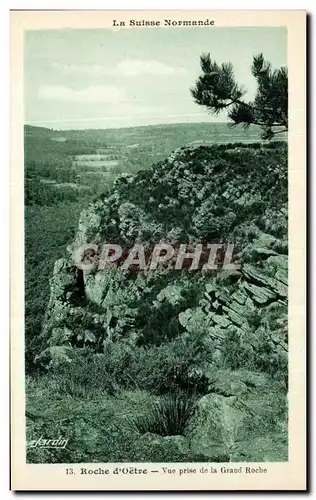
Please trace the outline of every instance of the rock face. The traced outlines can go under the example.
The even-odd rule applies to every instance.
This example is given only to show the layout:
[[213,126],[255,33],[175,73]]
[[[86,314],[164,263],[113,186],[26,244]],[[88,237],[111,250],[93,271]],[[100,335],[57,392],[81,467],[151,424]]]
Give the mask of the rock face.
[[[203,298],[201,299],[199,308],[187,309],[179,314],[179,323],[189,331],[195,326],[195,316],[200,315],[207,315],[210,336],[221,338],[228,327],[236,327],[241,333],[249,331],[249,316],[256,314],[263,317],[266,311],[276,309],[283,310],[282,306],[286,305],[287,293],[286,277],[287,255],[277,256],[284,269],[275,270],[270,264],[269,260],[257,267],[245,264],[241,269],[240,278],[232,285],[227,288],[217,284],[206,284]],[[124,314],[124,307],[117,304],[112,313],[106,309],[107,302],[112,302],[113,294],[118,293],[124,296],[124,290],[113,290],[112,280],[116,279],[119,273],[122,283],[125,277],[120,271],[108,269],[97,273],[93,275],[82,273],[82,291],[78,283],[78,270],[63,259],[56,262],[51,284],[51,298],[49,308],[49,322],[56,325],[53,329],[63,327],[67,317],[84,317],[87,322],[95,325],[100,324],[105,328],[110,328],[111,319],[115,317],[119,320],[118,314]],[[182,301],[181,288],[168,286],[157,294],[156,299],[158,304],[165,300],[174,306]],[[104,312],[90,312],[89,308],[75,303],[76,293],[95,305],[104,308]],[[285,334],[278,333],[280,338],[276,337],[276,341],[281,342]],[[133,316],[130,311],[130,323],[133,324]],[[69,327],[65,340],[69,339]],[[280,326],[282,328],[282,322],[280,317]]]
[[[273,153],[268,147],[222,146],[180,148],[165,161],[146,171],[121,175],[115,182],[112,197],[99,200],[82,212],[75,241],[69,247],[69,259],[61,259],[56,262],[51,283],[51,294],[42,334],[46,350],[56,346],[88,347],[98,353],[103,352],[109,342],[124,340],[134,346],[163,342],[179,335],[195,337],[203,333],[205,346],[211,350],[208,363],[221,368],[227,363],[237,366],[251,364],[251,359],[265,371],[270,366],[285,366],[287,362],[287,215],[286,148],[282,144],[273,146]],[[129,249],[137,241],[149,247],[158,242],[173,243],[209,241],[234,242],[237,250],[237,260],[241,264],[240,273],[230,274],[224,271],[204,273],[176,272],[167,268],[145,273],[131,273],[116,266],[94,271],[81,271],[73,264],[72,251],[85,243],[99,245],[105,242],[117,243]],[[234,359],[234,348],[242,346],[242,358]]]

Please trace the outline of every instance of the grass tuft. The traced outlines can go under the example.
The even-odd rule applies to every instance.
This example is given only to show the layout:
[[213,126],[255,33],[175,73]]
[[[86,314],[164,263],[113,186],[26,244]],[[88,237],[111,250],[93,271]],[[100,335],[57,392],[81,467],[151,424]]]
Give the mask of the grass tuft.
[[176,392],[164,396],[155,404],[147,414],[137,419],[133,423],[137,431],[143,434],[148,432],[164,436],[184,435],[188,421],[193,414],[195,407],[195,398],[184,392]]

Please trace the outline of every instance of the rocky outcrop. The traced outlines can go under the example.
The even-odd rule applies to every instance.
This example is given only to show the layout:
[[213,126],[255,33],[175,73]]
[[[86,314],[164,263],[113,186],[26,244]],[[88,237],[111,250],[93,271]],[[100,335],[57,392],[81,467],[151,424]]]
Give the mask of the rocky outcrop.
[[[276,356],[275,363],[283,363],[287,355],[287,249],[285,172],[287,167],[283,147],[276,145],[272,158],[265,148],[235,148],[196,146],[177,150],[164,162],[136,175],[124,174],[116,180],[112,197],[99,200],[82,212],[75,241],[68,246],[69,258],[57,260],[51,282],[51,294],[42,334],[46,346],[87,347],[101,353],[109,342],[124,340],[133,345],[147,342],[146,324],[155,329],[161,320],[160,329],[172,332],[167,335],[189,335],[193,338],[203,332],[205,345],[212,353],[209,362],[221,367],[228,354],[228,344],[231,350],[236,343],[242,344],[248,353],[263,350]],[[160,242],[202,241],[205,235],[225,241],[234,241],[238,252],[237,259],[241,266],[239,273],[230,274],[225,272],[196,274],[194,279],[166,270],[145,274],[132,275],[116,266],[97,271],[80,271],[71,258],[73,249],[86,243],[116,242],[127,246],[139,241],[149,244]],[[267,161],[274,162],[274,170],[262,173]],[[279,195],[271,203],[271,196],[277,191]],[[159,332],[161,342],[164,334]]]
[[[78,275],[78,270],[65,261],[57,261],[51,283],[51,297],[46,320],[46,334],[49,334],[49,344],[72,344],[81,339],[84,343],[93,343],[103,330],[102,341],[110,337],[113,329],[118,337],[125,332],[133,330],[136,311],[119,301],[131,293],[137,293],[141,300],[141,287],[138,291],[134,281],[131,285],[120,271],[108,269],[94,274],[83,274],[81,290]],[[279,328],[273,330],[272,340],[286,351],[286,310],[285,306],[287,296],[286,273],[287,257],[278,255],[278,258],[283,268],[270,267],[271,261],[267,260],[262,267],[247,264],[243,266],[238,280],[228,287],[213,282],[205,284],[205,291],[198,308],[183,310],[178,316],[180,324],[189,332],[194,332],[197,318],[203,318],[209,336],[216,341],[217,348],[221,349],[221,344],[226,337],[226,332],[232,327],[237,331],[239,336],[248,335],[253,325],[255,315],[259,323],[277,308],[281,311],[278,320]],[[157,292],[156,301],[158,305],[167,300],[171,306],[177,306],[182,300],[181,287],[176,285]]]

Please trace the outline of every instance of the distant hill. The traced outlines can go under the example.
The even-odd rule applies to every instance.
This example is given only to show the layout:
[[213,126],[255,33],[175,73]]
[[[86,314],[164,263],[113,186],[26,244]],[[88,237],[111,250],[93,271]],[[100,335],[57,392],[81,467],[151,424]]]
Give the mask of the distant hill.
[[24,125],[24,131],[25,135],[30,136],[36,136],[41,137],[45,136],[46,137],[54,133],[54,130],[48,128],[35,126],[29,125]]
[[[251,126],[245,130],[240,126],[230,127],[228,123],[204,123],[167,124],[143,126],[114,129],[96,129],[74,130],[57,130],[29,125],[25,125],[25,136],[35,138],[49,138],[56,141],[65,141],[82,140],[88,143],[100,144],[106,142],[108,143],[125,146],[140,142],[151,140],[163,140],[167,142],[173,141],[173,147],[178,147],[186,143],[194,141],[227,142],[252,142],[261,141],[260,132],[260,128],[256,126]],[[286,134],[279,134],[275,140],[286,140]]]

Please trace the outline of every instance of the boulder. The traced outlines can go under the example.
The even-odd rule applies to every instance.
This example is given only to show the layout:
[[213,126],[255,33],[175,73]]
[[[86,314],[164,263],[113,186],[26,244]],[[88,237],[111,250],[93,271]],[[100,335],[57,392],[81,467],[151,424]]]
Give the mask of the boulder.
[[287,460],[287,402],[285,390],[267,374],[240,370],[232,371],[226,370],[210,371],[210,378],[213,377],[209,388],[212,392],[201,398],[197,404],[196,411],[189,422],[187,434],[190,444],[190,448],[193,453],[198,452],[208,456],[217,455],[227,455],[230,461],[258,461],[269,460],[282,461]]
[[226,311],[229,318],[234,324],[238,326],[242,326],[242,324],[245,328],[247,323],[245,319],[242,315],[244,314],[244,311],[236,312],[231,306],[229,307],[224,307],[223,309]]
[[222,315],[218,315],[216,314],[212,316],[212,320],[218,325],[223,328],[224,328],[228,327],[231,323],[231,321],[226,317],[228,316]]
[[242,411],[235,407],[236,396],[227,397],[220,394],[213,393],[205,396],[198,402],[196,413],[192,418],[188,436],[190,440],[190,447],[193,453],[202,453],[209,457],[222,455],[230,457],[234,451],[239,430],[241,428],[243,420],[243,415]]
[[277,297],[276,293],[272,291],[268,288],[262,286],[258,286],[247,282],[244,282],[244,287],[250,294],[253,301],[260,305],[264,305],[268,303],[272,300],[276,300],[278,298]]
[[241,305],[244,305],[247,299],[247,295],[242,292],[243,291],[239,289],[234,293],[232,297],[234,301]]

